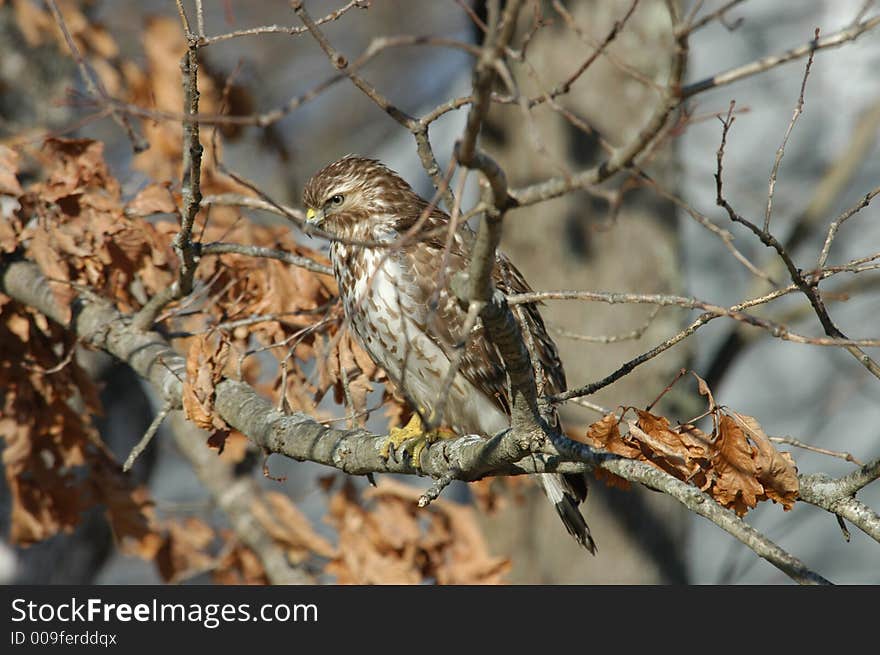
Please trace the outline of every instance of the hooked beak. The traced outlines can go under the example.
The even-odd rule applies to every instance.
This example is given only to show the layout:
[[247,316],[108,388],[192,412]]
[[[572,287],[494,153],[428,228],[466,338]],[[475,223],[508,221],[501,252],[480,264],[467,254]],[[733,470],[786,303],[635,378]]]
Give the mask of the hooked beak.
[[319,226],[323,221],[325,216],[323,210],[316,210],[312,208],[307,208],[306,217],[306,222],[312,225]]
[[307,235],[311,237],[311,226],[319,227],[324,220],[325,216],[324,209],[316,210],[310,207],[306,210],[306,220],[305,231]]

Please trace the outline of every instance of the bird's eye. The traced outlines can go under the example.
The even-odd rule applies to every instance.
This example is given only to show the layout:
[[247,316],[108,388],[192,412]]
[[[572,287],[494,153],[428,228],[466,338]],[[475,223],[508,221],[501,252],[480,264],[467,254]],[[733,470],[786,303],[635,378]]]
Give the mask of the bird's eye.
[[341,205],[344,199],[343,195],[339,194],[335,194],[330,198],[329,203],[332,205],[336,206]]

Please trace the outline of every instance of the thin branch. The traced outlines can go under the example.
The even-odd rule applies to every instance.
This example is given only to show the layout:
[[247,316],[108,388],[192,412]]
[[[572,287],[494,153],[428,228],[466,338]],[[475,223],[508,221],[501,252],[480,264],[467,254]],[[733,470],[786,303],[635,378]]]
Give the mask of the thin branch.
[[880,347],[880,338],[854,339],[843,337],[810,337],[793,332],[785,325],[747,313],[735,308],[727,308],[694,298],[662,294],[634,294],[607,292],[577,291],[540,291],[512,295],[507,298],[508,304],[513,305],[533,303],[548,300],[584,300],[604,302],[610,304],[649,304],[659,306],[677,306],[689,309],[698,309],[716,316],[725,316],[768,331],[774,337],[796,343],[820,346],[837,347],[857,346],[862,347]]
[[[784,156],[786,146],[795,125],[803,110],[805,99],[805,92],[807,82],[813,62],[815,51],[811,51],[807,61],[803,77],[797,102],[791,119],[785,133],[781,144],[777,151],[773,167],[769,178],[767,200],[763,229],[764,233],[769,231],[772,212],[772,204],[779,167]],[[815,29],[815,39],[818,40],[819,36],[819,28]]]
[[[615,150],[606,160],[591,168],[569,176],[555,178],[510,191],[515,206],[527,206],[548,200],[565,194],[571,191],[596,185],[608,179],[622,170],[638,164],[639,158],[660,136],[670,117],[684,100],[679,90],[685,71],[688,55],[687,34],[677,33],[670,74],[666,87],[651,116],[630,142]],[[673,29],[677,30],[677,16],[673,3],[669,2],[667,6],[673,25]]]
[[496,265],[496,252],[500,242],[504,215],[511,204],[505,172],[496,162],[477,147],[477,138],[487,111],[492,86],[498,74],[497,66],[514,34],[522,2],[508,1],[501,15],[496,0],[488,5],[488,30],[481,55],[474,68],[473,95],[475,100],[470,109],[462,138],[455,144],[454,157],[462,166],[480,171],[485,179],[483,194],[486,207],[470,257],[468,272],[452,280],[452,288],[460,300],[468,305],[469,316],[478,313],[489,338],[504,361],[510,385],[511,424],[524,432],[541,424],[533,367],[518,324],[508,306],[504,295],[495,289],[492,278]]
[[111,116],[125,132],[131,144],[135,154],[145,151],[149,148],[149,144],[135,129],[131,124],[126,114],[110,106],[110,97],[100,78],[89,66],[76,44],[69,31],[65,20],[55,0],[46,0],[47,5],[51,12],[80,70],[81,75],[91,95],[108,107]]
[[[623,25],[624,20],[618,20],[606,37],[604,45],[589,36],[577,23],[573,16],[559,0],[553,0],[553,9],[561,16],[567,25],[578,37],[584,43],[595,49],[613,65],[619,69],[626,75],[646,86],[662,94],[664,90],[663,87],[637,69],[615,55],[608,50],[607,45],[616,37]],[[532,98],[529,102],[541,102],[539,98]],[[632,10],[626,14],[627,20]]]
[[[783,289],[779,289],[759,297],[750,299],[733,306],[721,313],[714,313],[706,312],[674,336],[667,339],[653,348],[626,362],[610,374],[598,381],[581,386],[556,395],[551,398],[554,402],[560,402],[587,395],[591,395],[615,382],[633,371],[637,367],[676,345],[711,321],[730,312],[740,312],[744,309],[769,302],[777,298],[797,291],[797,287],[792,285]],[[829,276],[831,272],[825,272],[822,276]],[[591,293],[589,292],[574,292],[578,293]]]
[[[795,252],[824,220],[834,204],[851,182],[873,150],[880,132],[880,101],[875,103],[861,116],[838,155],[822,176],[805,208],[794,221],[785,242],[785,247],[791,252]],[[713,387],[717,386],[733,362],[749,341],[735,327],[717,349],[715,357],[707,369],[706,379]],[[774,280],[785,272],[785,266],[778,257],[773,256],[761,263],[760,270],[767,271],[768,278]],[[754,295],[762,291],[761,285],[753,283],[746,295]],[[819,271],[810,273],[810,279],[816,282]],[[820,274],[826,275],[834,267],[830,267]]]
[[830,225],[817,261],[817,268],[821,269],[825,266],[832,243],[843,223],[861,210],[869,205],[873,198],[880,194],[880,185],[866,194],[857,204],[840,214]]
[[853,463],[859,466],[864,465],[850,453],[835,451],[814,446],[788,436],[772,436],[768,438],[773,442],[791,445],[809,451],[842,459]]
[[629,332],[613,335],[589,335],[577,333],[550,325],[548,325],[549,331],[553,334],[560,337],[582,342],[608,344],[641,339],[652,324],[660,310],[660,306],[656,306],[651,311],[645,322],[635,329]]
[[203,207],[216,205],[223,206],[233,206],[242,207],[264,211],[286,218],[294,217],[300,221],[301,223],[305,221],[305,213],[300,209],[278,203],[270,202],[262,198],[233,193],[223,193],[203,197],[202,202]]
[[300,0],[290,0],[290,6],[317,42],[335,68],[345,74],[352,82],[356,86],[396,121],[408,129],[416,123],[416,119],[399,109],[373,87],[367,83],[350,68],[346,57],[334,48],[307,11]]
[[313,272],[329,276],[333,275],[332,267],[315,261],[311,259],[285,251],[259,246],[222,242],[195,244],[199,256],[216,255],[231,253],[254,257],[275,259]]
[[880,366],[859,346],[872,344],[865,344],[849,339],[837,327],[832,320],[825,306],[818,289],[818,281],[807,280],[801,269],[797,267],[785,247],[768,231],[760,229],[753,223],[736,212],[724,197],[722,180],[724,151],[729,131],[735,119],[733,115],[734,102],[732,100],[726,119],[720,119],[723,125],[721,142],[717,152],[717,167],[715,175],[716,185],[716,204],[724,209],[732,221],[743,225],[756,235],[765,246],[773,248],[785,265],[792,281],[808,299],[826,334],[833,339],[839,340],[846,350],[873,375],[880,380]]
[[836,480],[822,474],[804,475],[799,477],[800,484],[799,497],[805,501],[848,520],[880,543],[880,516],[870,508],[855,498],[855,494],[866,485],[880,478],[880,458],[853,472]]
[[725,14],[737,5],[741,4],[745,0],[730,0],[714,11],[708,13],[700,18],[696,20],[696,14],[699,10],[702,1],[696,3],[692,9],[689,16],[684,20],[685,27],[688,33],[692,33],[700,29],[706,25],[717,20],[721,20],[725,18]]
[[640,174],[637,178],[639,183],[648,185],[661,196],[671,201],[693,218],[698,224],[719,238],[725,247],[737,261],[741,263],[750,273],[760,279],[764,280],[773,286],[778,286],[771,276],[762,270],[747,258],[734,244],[734,236],[730,231],[718,226],[708,217],[678,196],[662,186],[656,180]]
[[[247,36],[256,36],[268,34],[282,34],[290,36],[304,33],[308,31],[307,27],[282,26],[275,24],[244,29],[208,37],[201,33],[199,45],[203,47],[236,38]],[[368,9],[370,3],[366,0],[350,0],[346,5],[316,20],[315,24],[320,25],[337,20],[350,10],[354,8]]]
[[[530,107],[542,100],[546,101],[568,93],[573,85],[586,71],[606,50],[611,43],[615,40],[637,8],[639,0],[632,0],[630,6],[621,18],[615,21],[607,35],[571,75],[547,93],[529,100]],[[553,5],[561,15],[571,17],[561,4],[556,0]]]
[[334,48],[304,7],[301,0],[290,0],[291,7],[317,42],[333,66],[387,114],[414,136],[418,153],[422,166],[433,182],[436,190],[443,194],[444,201],[449,209],[453,206],[454,200],[448,186],[444,181],[441,168],[437,161],[428,137],[428,123],[414,118],[393,104],[373,86],[356,73],[357,67],[349,65],[347,58]]
[[136,445],[132,449],[123,466],[123,471],[127,472],[131,469],[135,462],[152,440],[164,420],[172,409],[171,405],[166,402],[159,411],[142,437]]
[[702,80],[684,86],[681,90],[682,99],[686,99],[709,89],[717,88],[766,71],[786,63],[809,55],[818,50],[840,46],[855,39],[880,25],[880,14],[862,22],[820,39],[814,39],[803,45],[789,50],[781,54],[768,56]]
[[[200,141],[199,122],[194,120],[187,120],[182,123],[183,136],[182,143],[183,171],[181,185],[183,207],[180,216],[180,229],[172,241],[172,246],[178,257],[179,265],[178,276],[174,283],[156,294],[145,304],[134,318],[133,323],[137,328],[145,330],[150,328],[164,308],[172,301],[181,299],[191,293],[198,263],[196,246],[192,239],[192,232],[196,216],[201,208],[201,167],[203,148]],[[191,32],[185,11],[178,0],[178,7],[184,27],[188,48],[181,61],[182,82],[184,94],[184,114],[190,117],[198,113],[199,94],[198,87],[198,37]]]

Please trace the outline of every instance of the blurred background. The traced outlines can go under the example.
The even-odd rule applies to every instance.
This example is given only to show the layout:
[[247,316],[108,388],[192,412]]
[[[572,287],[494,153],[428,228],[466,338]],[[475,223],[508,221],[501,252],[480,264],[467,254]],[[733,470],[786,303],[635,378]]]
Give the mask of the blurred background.
[[[513,212],[507,218],[502,247],[535,288],[686,294],[725,306],[768,290],[730,255],[721,242],[667,198],[644,186],[625,189],[619,206],[596,194],[580,192]],[[559,529],[554,511],[537,489],[516,487],[497,512],[477,512],[492,554],[511,558],[510,583],[783,583],[789,579],[724,532],[660,494],[636,488],[626,492],[595,483],[585,510],[600,552],[591,559]],[[870,460],[880,452],[880,384],[846,352],[778,341],[720,319],[590,399],[607,407],[648,405],[684,365],[708,380],[719,403],[758,418],[767,432]],[[796,238],[795,259],[805,270],[813,267],[829,222],[880,182],[880,91],[874,83],[880,62],[880,34],[875,30],[844,46],[817,53],[807,85],[805,108],[786,147],[773,200],[773,229],[782,239]],[[659,97],[651,82],[665,84],[673,43],[664,2],[642,0],[614,41],[558,103],[590,128],[587,132],[544,104],[526,121],[516,105],[495,105],[483,129],[482,143],[504,167],[513,187],[591,166],[602,158],[600,138],[617,145],[637,134]],[[658,150],[645,169],[651,178],[732,233],[742,254],[768,271],[775,265],[770,251],[716,208],[714,175],[721,128],[718,118],[735,98],[738,111],[725,153],[725,195],[741,214],[762,220],[767,200],[768,178],[800,92],[804,58],[695,97],[689,105],[691,121]],[[244,127],[225,134],[223,161],[278,201],[299,207],[301,188],[314,171],[348,152],[382,159],[428,198],[434,191],[419,162],[413,138],[352,85],[343,81],[266,128]],[[111,119],[91,120],[69,91],[84,88],[71,57],[53,43],[31,44],[20,0],[0,4],[0,138],[48,129],[100,139],[127,198],[149,181],[133,163],[131,144]],[[692,36],[687,81],[695,81],[810,41],[817,26],[826,35],[841,29],[872,4],[859,0],[803,0],[797,3],[745,0]],[[560,347],[570,386],[596,381],[681,329],[694,316],[682,309],[551,301],[543,312]],[[313,88],[335,72],[309,35],[263,34],[214,43],[201,51],[204,68],[220,81],[234,73],[239,113],[266,112]],[[152,563],[118,554],[99,510],[72,532],[29,547],[0,546],[0,581],[32,583],[147,583],[161,580]],[[791,511],[763,502],[746,520],[816,570],[837,583],[880,583],[877,545],[857,529],[847,544],[832,515],[801,502]],[[623,0],[538,2],[547,22],[528,44],[528,59],[535,68],[514,67],[521,89],[534,95],[568,76],[633,5]],[[379,36],[428,33],[478,45],[482,36],[469,12],[486,15],[481,2],[446,0],[371,0],[369,10],[355,9],[322,27],[335,47],[354,60]],[[386,50],[360,72],[396,105],[416,116],[470,91],[472,57],[459,49],[416,46]],[[163,512],[199,515],[221,525],[226,519],[164,428],[135,468]],[[128,369],[91,354],[90,368],[104,383],[101,435],[123,459],[153,418],[156,400]],[[119,58],[150,65],[162,48],[157,20],[178,20],[174,3],[167,0],[72,3],[116,40]],[[287,1],[205,0],[207,35],[263,25],[298,25]],[[251,473],[260,484],[287,494],[320,530],[328,499],[315,482],[327,469],[273,456],[270,469],[283,483]],[[831,304],[832,316],[850,337],[875,336],[880,310],[880,287],[874,274],[846,301]],[[841,262],[880,250],[880,211],[872,205],[843,228],[828,261]],[[466,108],[448,113],[431,126],[430,137],[442,169],[464,127]],[[798,470],[839,476],[853,469],[852,463],[794,448]],[[693,386],[683,385],[664,397],[664,415],[685,419],[702,411]],[[820,334],[815,316],[795,311],[804,301],[795,297],[773,309],[791,314],[787,324],[803,333]],[[567,428],[581,429],[599,416],[573,404],[562,411]],[[640,338],[603,343],[568,338],[565,333],[612,337],[643,329]],[[314,16],[325,15],[347,3],[315,0],[305,4]],[[880,508],[880,485],[874,483],[859,493],[865,504]],[[463,483],[449,488],[449,497],[468,502],[470,490]],[[0,504],[0,526],[8,519],[8,498]],[[619,192],[626,179],[614,178],[607,189]],[[724,3],[706,2],[701,13],[710,13]],[[253,211],[253,221],[281,221]],[[383,417],[376,415],[369,426],[381,430]],[[533,15],[524,10],[523,33]],[[465,205],[477,197],[470,185]]]

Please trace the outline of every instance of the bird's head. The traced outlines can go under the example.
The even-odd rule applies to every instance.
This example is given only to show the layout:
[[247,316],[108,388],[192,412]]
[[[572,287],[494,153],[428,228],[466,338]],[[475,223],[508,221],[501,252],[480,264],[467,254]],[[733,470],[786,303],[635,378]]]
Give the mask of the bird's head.
[[414,210],[417,217],[421,209],[420,198],[400,176],[376,160],[350,155],[325,167],[313,175],[305,187],[303,199],[308,223],[336,236],[362,240],[384,240],[394,235],[411,222],[410,216]]

